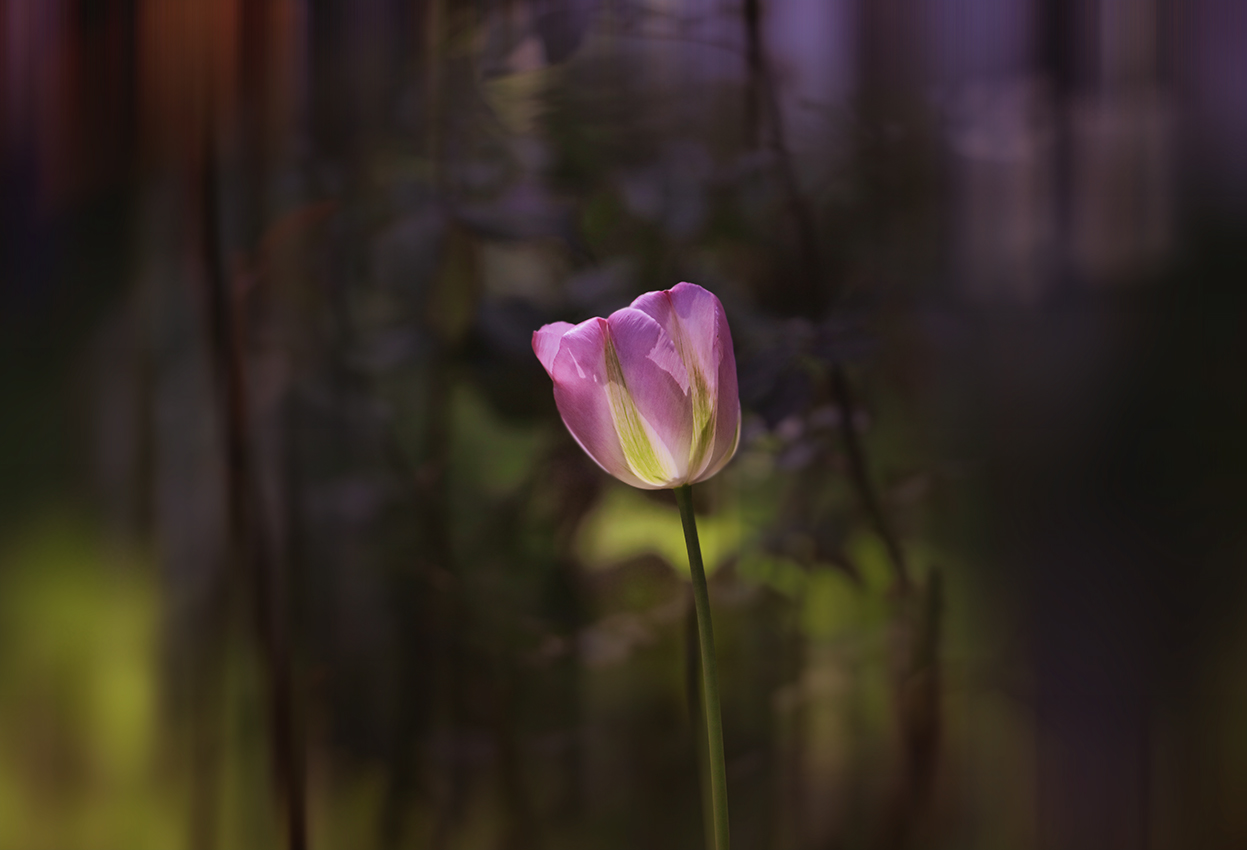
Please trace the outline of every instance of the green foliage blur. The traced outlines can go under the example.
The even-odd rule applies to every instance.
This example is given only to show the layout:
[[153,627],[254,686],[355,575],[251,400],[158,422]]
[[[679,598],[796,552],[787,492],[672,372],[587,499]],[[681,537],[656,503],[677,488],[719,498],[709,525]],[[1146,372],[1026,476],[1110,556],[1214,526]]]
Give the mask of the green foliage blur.
[[[694,625],[683,534],[672,494],[630,490],[595,467],[563,428],[530,338],[543,323],[609,314],[641,293],[691,279],[722,298],[735,340],[744,416],[739,455],[694,492],[718,638],[734,846],[743,850],[1239,848],[1247,845],[1245,558],[1247,263],[1230,165],[1215,157],[1237,90],[1160,35],[1121,51],[1085,63],[1064,48],[1090,39],[1071,1],[1036,4],[1034,49],[1003,39],[1006,73],[951,24],[913,28],[895,4],[509,1],[87,3],[35,33],[10,63],[29,72],[0,95],[7,126],[0,160],[0,850],[227,850],[259,847],[470,850],[683,850],[705,846]],[[1181,12],[1208,49],[1241,56],[1208,25],[1212,0]],[[988,3],[967,2],[966,17],[995,21]],[[1134,0],[1122,6],[1155,17],[1161,4]]]

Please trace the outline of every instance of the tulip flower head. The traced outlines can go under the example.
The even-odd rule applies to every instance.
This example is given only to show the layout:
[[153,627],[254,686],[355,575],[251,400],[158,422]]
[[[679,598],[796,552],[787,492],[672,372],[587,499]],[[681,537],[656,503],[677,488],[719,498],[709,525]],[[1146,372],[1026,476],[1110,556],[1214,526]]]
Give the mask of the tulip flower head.
[[700,286],[685,282],[668,290],[646,293],[606,318],[592,318],[577,325],[561,322],[545,325],[533,335],[533,350],[553,381],[556,404],[566,426],[585,452],[605,471],[628,484],[644,489],[669,489],[706,480],[718,472],[734,455],[739,441],[740,409],[735,361],[727,318],[717,297]]

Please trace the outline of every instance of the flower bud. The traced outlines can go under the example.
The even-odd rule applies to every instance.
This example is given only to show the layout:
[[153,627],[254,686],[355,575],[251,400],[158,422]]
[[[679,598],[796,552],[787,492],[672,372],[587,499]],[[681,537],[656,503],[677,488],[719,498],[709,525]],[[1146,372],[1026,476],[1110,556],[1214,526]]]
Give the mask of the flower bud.
[[734,455],[739,441],[740,409],[735,361],[727,319],[718,297],[696,284],[682,283],[669,290],[646,293],[606,318],[593,318],[577,325],[561,322],[544,326],[533,334],[533,349],[553,381],[556,404],[569,432],[600,467],[623,482],[644,489],[668,489],[705,480],[717,473]]

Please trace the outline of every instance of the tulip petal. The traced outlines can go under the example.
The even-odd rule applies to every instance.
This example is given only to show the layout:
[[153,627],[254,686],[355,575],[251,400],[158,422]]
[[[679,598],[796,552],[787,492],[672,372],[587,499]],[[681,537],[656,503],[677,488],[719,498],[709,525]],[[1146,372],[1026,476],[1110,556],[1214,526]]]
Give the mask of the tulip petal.
[[721,469],[735,453],[740,435],[740,407],[731,337],[723,307],[713,294],[694,284],[682,283],[668,291],[648,293],[606,319],[594,318],[575,326],[562,322],[546,325],[533,334],[533,350],[553,381],[556,404],[571,435],[600,467],[623,482],[644,489],[670,488],[707,479]]
[[606,361],[607,329],[605,319],[593,318],[573,327],[562,336],[550,370],[556,404],[566,426],[581,448],[606,472],[632,486],[649,487],[646,483],[633,474],[625,458],[614,424],[607,392],[608,378]]
[[557,322],[545,325],[533,334],[532,344],[535,353],[548,374],[553,375],[553,365],[563,336],[574,327],[570,322]]
[[[690,442],[688,467],[693,480],[714,461],[720,440],[728,437],[718,434],[721,429],[719,376],[724,347],[721,340],[726,339],[726,351],[731,355],[731,344],[724,312],[718,298],[700,286],[684,282],[669,290],[648,293],[633,301],[633,307],[652,317],[668,332],[688,372],[693,436]],[[731,361],[732,395],[728,407],[739,404],[735,391],[734,356]],[[723,425],[734,432],[736,423],[724,421]]]
[[637,298],[631,305],[655,319],[671,337],[685,362],[692,368],[700,369],[710,384],[707,389],[714,394],[719,361],[718,338],[723,309],[717,297],[703,287],[683,281],[670,290],[647,293]]
[[719,306],[717,344],[719,352],[716,387],[716,422],[713,448],[708,453],[704,468],[690,478],[690,483],[706,480],[719,472],[735,454],[739,443],[741,418],[736,364],[730,330],[725,313]]
[[674,486],[684,480],[689,470],[689,451],[694,431],[688,389],[689,377],[671,339],[653,318],[638,310],[626,308],[612,314],[608,320],[612,341],[619,360],[624,384],[646,430],[650,432],[665,475],[662,486]]

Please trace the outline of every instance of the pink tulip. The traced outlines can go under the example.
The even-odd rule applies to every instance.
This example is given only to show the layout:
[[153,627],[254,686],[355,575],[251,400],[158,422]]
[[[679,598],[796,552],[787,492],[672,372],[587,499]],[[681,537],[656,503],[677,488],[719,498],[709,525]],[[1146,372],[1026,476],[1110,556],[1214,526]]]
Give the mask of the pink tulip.
[[642,489],[668,489],[707,480],[733,457],[740,439],[740,409],[734,353],[724,309],[716,296],[696,284],[681,283],[669,290],[646,293],[606,318],[592,318],[575,326],[562,321],[544,326],[533,334],[533,349],[553,381],[556,404],[569,432],[602,469],[624,482]]

